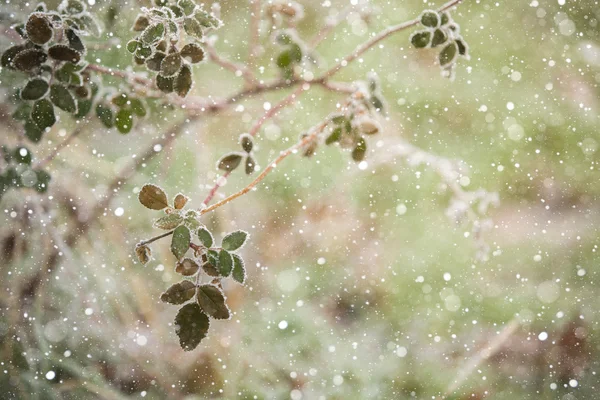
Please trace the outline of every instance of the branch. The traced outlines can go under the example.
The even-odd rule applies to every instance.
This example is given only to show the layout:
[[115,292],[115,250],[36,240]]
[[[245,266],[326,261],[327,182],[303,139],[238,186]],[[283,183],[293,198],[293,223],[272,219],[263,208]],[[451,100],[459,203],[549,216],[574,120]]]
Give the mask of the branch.
[[251,6],[250,31],[250,35],[248,45],[249,50],[248,53],[248,58],[247,65],[252,66],[257,55],[258,55],[258,51],[260,35],[260,27],[261,5],[261,0],[250,0]]
[[45,158],[36,163],[35,168],[43,168],[53,160],[59,153],[62,149],[66,147],[78,136],[84,131],[85,126],[83,122],[78,124],[74,131],[64,140],[56,146],[56,148]]
[[[381,41],[395,33],[406,29],[418,24],[420,21],[419,17],[394,26],[386,28],[366,42],[358,46],[352,53],[348,55],[324,73],[317,81],[326,81],[361,55]],[[451,0],[438,9],[439,12],[445,11],[459,4],[462,0]]]
[[310,48],[314,49],[326,38],[328,34],[344,20],[353,9],[354,7],[350,5],[346,7],[342,10],[333,18],[329,21],[326,24],[309,42]]
[[278,157],[270,163],[268,167],[254,180],[246,187],[215,204],[200,211],[201,215],[203,215],[216,209],[247,193],[259,183],[284,159],[309,143],[316,138],[318,134],[322,132],[330,121],[329,117],[312,129],[312,133],[304,137],[298,142],[284,151],[282,151]]
[[258,81],[250,69],[245,65],[233,62],[222,57],[218,54],[213,46],[207,43],[205,47],[208,54],[211,60],[216,64],[232,72],[238,76],[238,72],[243,77],[247,84],[251,86],[256,86],[258,83]]

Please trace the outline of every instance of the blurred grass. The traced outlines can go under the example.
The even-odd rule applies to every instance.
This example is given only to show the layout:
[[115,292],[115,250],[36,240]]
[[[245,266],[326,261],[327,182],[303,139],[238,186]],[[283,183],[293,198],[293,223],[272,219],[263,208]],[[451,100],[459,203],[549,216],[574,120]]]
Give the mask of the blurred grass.
[[[244,102],[245,110],[203,120],[124,186],[99,226],[68,255],[37,301],[34,315],[19,315],[9,292],[40,266],[35,242],[30,243],[25,256],[1,267],[6,289],[1,328],[5,363],[23,373],[17,383],[4,372],[0,386],[17,398],[115,398],[145,395],[150,398],[288,398],[295,388],[307,399],[432,398],[443,394],[463,366],[472,359],[514,318],[522,324],[497,357],[484,360],[455,394],[455,399],[596,398],[598,359],[598,182],[599,48],[598,7],[591,1],[531,5],[527,2],[481,3],[466,1],[454,14],[470,47],[471,61],[459,61],[455,82],[440,77],[432,52],[418,52],[408,47],[408,32],[397,34],[341,72],[337,78],[348,81],[364,78],[371,69],[379,72],[390,111],[383,135],[370,140],[369,167],[362,172],[337,148],[322,148],[313,159],[289,158],[266,180],[264,186],[210,215],[206,222],[220,233],[239,228],[252,230],[251,245],[245,248],[249,277],[248,289],[226,286],[235,318],[211,325],[211,336],[194,353],[181,353],[171,324],[175,310],[158,302],[159,294],[176,279],[166,242],[154,247],[156,260],[144,268],[132,262],[131,250],[137,240],[151,236],[151,214],[137,204],[135,192],[145,182],[159,183],[172,195],[182,190],[199,204],[215,178],[214,164],[221,153],[236,147],[237,138],[262,111],[263,101],[277,102],[283,92]],[[157,110],[141,130],[124,137],[98,127],[52,163],[55,178],[72,196],[49,214],[61,222],[73,206],[87,208],[122,164],[164,130],[178,117],[171,109]],[[486,237],[493,254],[487,263],[476,262],[473,239],[464,235],[469,228],[455,224],[444,215],[450,195],[440,186],[440,178],[426,166],[410,167],[400,159],[378,166],[377,157],[388,153],[399,137],[442,157],[464,160],[470,168],[469,188],[500,192],[501,205],[489,212],[496,226]],[[330,112],[341,97],[314,88],[261,131],[257,158],[263,166],[304,131]],[[413,17],[424,8],[423,2],[377,2],[380,12],[367,30],[343,23],[319,48],[323,70],[367,38],[366,34]],[[245,60],[247,4],[225,1],[218,50],[229,58]],[[210,64],[196,70],[198,95],[227,95],[243,83]],[[1,229],[43,233],[44,226],[29,227],[22,205],[36,201],[16,192],[3,199]],[[119,16],[108,31],[125,43],[138,5],[113,2]],[[324,22],[321,1],[305,1],[307,16],[298,28],[303,37],[311,37]],[[122,49],[89,53],[109,65],[125,69]],[[276,76],[270,60],[270,40],[265,38],[267,51],[256,63],[265,67],[264,80]],[[249,178],[235,173],[221,192],[226,195],[246,185]],[[577,34],[562,35],[559,22],[566,17],[575,23]],[[575,320],[579,342],[575,347],[568,339],[568,323]],[[458,311],[448,311],[448,295],[461,302]],[[522,127],[522,137],[508,135],[511,123]],[[548,287],[559,294],[550,302],[543,302]],[[396,213],[398,204],[406,204],[406,215]],[[123,217],[113,216],[117,206],[125,209]],[[55,370],[57,378],[48,382],[46,372]],[[549,333],[547,342],[537,339],[541,332]],[[56,221],[53,228],[62,233],[65,227]],[[16,337],[6,335],[18,323]],[[569,379],[577,379],[578,387],[569,387]],[[570,368],[572,357],[582,369]],[[95,7],[106,14],[107,3]]]

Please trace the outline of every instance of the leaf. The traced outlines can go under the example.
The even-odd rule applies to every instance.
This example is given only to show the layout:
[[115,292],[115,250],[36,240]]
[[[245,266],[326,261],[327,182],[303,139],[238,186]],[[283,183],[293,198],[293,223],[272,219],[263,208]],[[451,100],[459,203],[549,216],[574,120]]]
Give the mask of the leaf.
[[326,145],[329,145],[340,140],[341,138],[342,132],[342,128],[338,126],[332,132],[326,139],[325,142]]
[[245,169],[245,173],[248,175],[252,174],[255,170],[255,168],[256,164],[254,159],[249,153],[247,157],[246,156]]
[[209,318],[201,311],[200,306],[196,303],[191,303],[183,306],[179,311],[175,319],[175,326],[176,332],[179,338],[180,345],[184,351],[190,351],[196,348],[201,341],[206,337],[209,327]]
[[357,126],[361,133],[368,135],[372,135],[377,133],[379,132],[381,128],[378,122],[373,119],[370,118],[365,116],[360,118],[357,124]]
[[208,250],[207,253],[206,252],[208,262],[214,266],[218,269],[219,265],[219,254],[217,251],[213,250]]
[[222,249],[219,253],[219,271],[221,275],[226,277],[230,275],[233,267],[233,259],[231,254],[226,250]]
[[53,30],[48,20],[40,14],[35,13],[31,14],[27,21],[25,28],[27,33],[27,38],[32,42],[38,45],[42,45],[48,42],[52,39],[53,34]]
[[184,276],[192,276],[196,274],[200,268],[200,265],[193,259],[189,258],[185,258],[177,263],[176,266],[175,271],[180,274]]
[[187,280],[184,280],[171,286],[160,296],[161,301],[172,304],[177,305],[182,304],[189,300],[193,298],[196,293],[196,287],[194,283]]
[[117,106],[118,107],[123,107],[128,104],[127,103],[129,100],[127,94],[123,93],[121,93],[116,95],[111,99],[111,103]]
[[195,19],[194,18],[186,17],[184,20],[183,24],[184,30],[187,34],[198,39],[200,39],[203,37],[203,33],[201,24]]
[[449,14],[447,12],[443,12],[439,15],[441,15],[441,23],[439,23],[443,26],[449,23],[451,19],[450,18]]
[[155,185],[151,184],[144,185],[139,193],[138,197],[141,204],[150,209],[156,210],[160,210],[168,206],[168,202],[166,193],[159,187]]
[[30,165],[32,160],[32,156],[31,153],[26,147],[22,146],[19,146],[14,149],[13,154],[14,159],[17,163]]
[[55,106],[67,112],[72,113],[76,112],[77,108],[76,102],[73,96],[67,88],[61,84],[53,84],[50,88],[50,99]]
[[188,201],[189,201],[189,197],[186,196],[180,193],[179,193],[175,196],[174,201],[174,208],[179,210],[184,208]]
[[35,48],[31,48],[22,51],[17,54],[13,59],[11,64],[17,69],[23,71],[29,71],[36,68],[40,67],[47,59],[47,54],[43,51]]
[[204,247],[209,248],[213,246],[214,240],[212,235],[210,231],[209,231],[204,227],[200,227],[197,232],[197,235],[201,243]]
[[244,133],[240,136],[239,140],[243,150],[249,153],[252,151],[253,147],[253,141],[252,136],[246,133]]
[[73,64],[77,64],[81,58],[81,54],[77,51],[65,45],[59,44],[54,45],[48,49],[48,53],[51,58],[60,61],[72,62]]
[[174,212],[175,213],[168,214],[155,220],[153,224],[154,227],[165,230],[170,230],[175,228],[180,225],[183,221],[183,217],[179,214]]
[[229,319],[231,315],[228,307],[225,301],[225,295],[217,286],[210,284],[199,285],[196,296],[199,306],[207,315],[216,319]]
[[36,170],[36,176],[37,180],[34,189],[39,193],[44,193],[47,191],[49,182],[50,182],[51,178],[50,174],[42,170],[38,170],[37,172]]
[[6,68],[10,68],[13,69],[14,67],[12,63],[16,55],[27,48],[23,45],[17,45],[11,47],[7,49],[2,53],[1,61],[1,66]]
[[460,55],[468,58],[469,57],[468,52],[468,46],[466,42],[461,38],[457,38],[459,39],[456,39],[456,43]]
[[192,75],[191,70],[188,65],[184,65],[181,69],[179,73],[175,78],[173,84],[173,88],[176,93],[181,97],[185,97],[191,89],[193,81],[192,80]]
[[158,23],[149,26],[144,30],[140,36],[141,40],[146,44],[152,44],[157,42],[163,38],[165,31],[165,27],[163,23]]
[[456,42],[451,42],[440,52],[439,57],[440,66],[444,67],[454,62],[457,56],[458,52],[458,47]]
[[178,260],[183,257],[189,248],[191,240],[190,230],[184,225],[180,225],[174,230],[172,238],[171,247],[171,251]]
[[139,14],[137,17],[132,28],[133,31],[141,32],[149,26],[149,19],[144,15]]
[[112,111],[109,107],[100,103],[96,105],[96,114],[104,126],[110,129],[114,126],[113,112]]
[[115,125],[120,133],[125,134],[129,133],[131,131],[133,124],[133,119],[132,110],[123,108],[118,111],[115,118]]
[[189,43],[184,46],[181,51],[181,57],[186,59],[193,64],[199,63],[204,60],[205,54],[203,49],[198,44],[194,43]]
[[81,2],[77,0],[64,0],[59,6],[59,11],[65,12],[71,14],[77,14],[81,13],[85,11],[85,5]]
[[367,148],[366,141],[361,136],[352,151],[352,156],[353,160],[357,162],[362,161],[365,157]]
[[31,116],[33,120],[36,124],[42,131],[52,126],[56,122],[56,118],[54,112],[54,107],[50,101],[46,99],[42,99],[35,102],[32,111]]
[[92,36],[97,37],[102,33],[102,29],[98,21],[94,18],[88,13],[87,14],[79,15],[78,18],[81,24]]
[[162,75],[157,75],[156,78],[156,84],[159,89],[163,92],[165,93],[169,93],[173,92],[174,88],[174,78],[167,78],[160,76]]
[[229,251],[233,251],[237,250],[243,246],[247,239],[248,233],[242,230],[238,230],[231,233],[225,236],[222,241],[222,248]]
[[413,33],[410,37],[410,41],[413,46],[417,48],[424,48],[430,45],[431,37],[432,36],[430,31],[418,31]]
[[28,139],[35,143],[39,142],[43,134],[43,130],[39,128],[37,124],[31,119],[26,120],[26,121],[24,125],[25,135]]
[[140,44],[137,40],[130,40],[126,45],[126,50],[132,54],[135,53],[137,49]]
[[21,103],[13,113],[12,116],[15,119],[21,121],[25,121],[29,119],[31,115],[32,106],[28,103]]
[[67,29],[66,31],[66,35],[69,43],[69,46],[78,52],[82,54],[86,52],[86,48],[80,37],[72,30],[71,29]]
[[92,100],[85,99],[81,99],[77,101],[77,112],[75,115],[76,118],[81,118],[86,116],[91,111],[92,105],[93,104]]
[[210,28],[218,28],[222,25],[222,21],[210,14],[202,10],[197,10],[195,14],[194,13],[194,17],[203,27]]
[[431,28],[437,27],[440,21],[439,22],[439,17],[437,12],[432,10],[425,10],[421,15],[421,19],[420,17],[421,24],[427,27],[433,27]]
[[238,255],[236,254],[232,254],[234,262],[233,270],[232,275],[233,279],[243,285],[245,281],[246,277],[246,273],[245,266],[243,259]]
[[213,277],[217,277],[221,275],[220,274],[216,267],[217,266],[215,266],[209,262],[205,262],[202,266],[203,269],[206,274]]
[[151,57],[147,58],[145,62],[146,66],[149,70],[157,72],[161,70],[161,64],[164,59],[166,56],[165,52],[157,51]]
[[177,5],[182,9],[185,14],[186,15],[190,15],[194,12],[196,5],[195,1],[189,0],[178,0]]
[[46,80],[39,78],[35,78],[30,80],[21,91],[21,98],[24,100],[30,100],[32,101],[40,99],[45,96],[48,91],[49,87],[48,83]]
[[445,32],[440,29],[436,29],[434,32],[431,44],[432,48],[442,44],[446,42],[448,38]]
[[180,71],[182,64],[181,55],[176,52],[168,55],[164,57],[165,58],[161,61],[160,70],[160,75],[167,77],[172,77],[176,75]]
[[138,244],[135,249],[135,252],[139,262],[145,265],[146,264],[150,261],[152,255],[151,250],[148,246],[144,245],[140,245]]
[[242,160],[244,154],[236,153],[230,153],[225,155],[218,161],[217,166],[218,169],[226,171],[232,171],[236,169],[240,164]]

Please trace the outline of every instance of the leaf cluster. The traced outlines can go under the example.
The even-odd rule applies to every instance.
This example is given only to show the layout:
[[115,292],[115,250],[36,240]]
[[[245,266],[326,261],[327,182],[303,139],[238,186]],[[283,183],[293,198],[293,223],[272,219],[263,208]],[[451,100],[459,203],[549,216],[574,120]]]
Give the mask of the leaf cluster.
[[2,145],[1,151],[2,157],[0,164],[0,200],[3,194],[11,188],[31,188],[42,194],[47,191],[49,182],[51,178],[50,174],[44,170],[37,168],[32,168],[32,154],[28,148],[23,146],[18,146],[12,149]]

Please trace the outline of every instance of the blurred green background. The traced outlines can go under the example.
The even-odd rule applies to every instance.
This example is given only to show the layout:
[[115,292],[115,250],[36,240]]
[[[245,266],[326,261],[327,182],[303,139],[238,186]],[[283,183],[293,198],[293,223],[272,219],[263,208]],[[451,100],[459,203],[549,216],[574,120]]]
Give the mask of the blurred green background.
[[[2,258],[0,390],[9,398],[90,398],[421,399],[598,399],[599,337],[599,213],[600,9],[596,1],[528,1],[479,2],[466,0],[452,13],[470,47],[471,60],[459,59],[454,82],[441,77],[433,50],[416,51],[407,41],[412,29],[395,34],[338,74],[336,80],[351,82],[377,71],[389,109],[382,134],[369,138],[369,154],[361,169],[339,148],[322,146],[313,158],[289,157],[254,191],[208,215],[205,222],[218,233],[244,228],[253,234],[243,253],[248,267],[248,286],[225,285],[234,317],[229,321],[212,321],[210,336],[193,352],[181,352],[172,324],[176,309],[159,301],[160,293],[178,280],[167,240],[154,245],[154,260],[145,267],[133,260],[134,243],[157,234],[150,223],[157,215],[139,205],[136,193],[145,182],[160,184],[171,196],[181,191],[199,205],[218,175],[214,165],[221,154],[237,147],[237,139],[263,112],[264,101],[274,104],[290,91],[282,90],[244,101],[220,114],[204,117],[124,184],[106,212],[74,247],[64,249],[58,269],[44,278],[33,304],[20,304],[18,294],[31,276],[45,268],[42,260],[72,225],[75,217],[88,214],[112,177],[130,160],[183,115],[154,101],[152,116],[126,137],[95,122],[48,166],[53,178],[51,190],[42,196],[26,191],[11,191],[0,203]],[[353,11],[317,48],[319,64],[313,70],[316,76],[378,31],[416,16],[424,9],[442,5],[412,1],[361,3],[375,11],[366,23]],[[334,109],[345,96],[314,88],[263,126],[257,141],[257,158],[261,167]],[[99,1],[91,7],[103,21],[106,36],[89,49],[88,60],[123,70],[132,63],[122,46],[133,36],[129,28],[144,1]],[[243,63],[247,54],[249,7],[247,1],[222,1],[223,28],[218,31],[217,51],[223,56]],[[457,222],[452,216],[457,207],[444,175],[465,192],[498,193],[499,203],[481,214],[473,207],[476,224],[491,224],[479,239],[473,230],[473,219]],[[241,89],[243,80],[209,62],[195,69],[194,95],[222,97]],[[306,17],[297,25],[301,37],[308,41],[347,1],[303,1]],[[261,40],[264,50],[253,69],[266,81],[278,76],[272,60],[275,48],[264,24]],[[66,117],[33,150],[42,159],[74,126]],[[33,5],[10,3],[3,5],[3,26],[25,18]],[[2,72],[3,122],[8,121],[8,94],[17,76]],[[235,172],[219,194],[228,195],[248,184],[250,177]],[[13,145],[19,140],[18,127],[5,122],[1,141]],[[10,39],[2,37],[1,49],[10,46]],[[406,142],[429,154],[416,153]],[[484,242],[490,252],[480,254]]]

